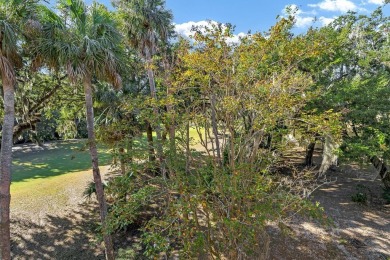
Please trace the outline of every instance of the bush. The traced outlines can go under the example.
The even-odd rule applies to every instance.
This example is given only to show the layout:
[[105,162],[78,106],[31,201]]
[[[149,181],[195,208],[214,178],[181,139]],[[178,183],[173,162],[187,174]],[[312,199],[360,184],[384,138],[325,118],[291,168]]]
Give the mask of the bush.
[[356,190],[357,192],[351,196],[352,201],[361,204],[366,204],[368,199],[369,188],[364,185],[360,184],[359,183],[356,187]]
[[165,181],[166,192],[159,204],[163,210],[147,223],[143,230],[144,234],[143,239],[148,257],[155,257],[163,252],[168,255],[179,248],[182,259],[202,258],[231,259],[264,259],[268,256],[269,239],[265,229],[266,221],[279,221],[293,212],[303,212],[315,216],[324,216],[320,208],[281,188],[276,177],[268,174],[249,171],[245,166],[239,167],[233,174],[223,168],[213,169],[207,163],[202,167],[198,167],[196,171],[190,174],[176,171],[175,179]]

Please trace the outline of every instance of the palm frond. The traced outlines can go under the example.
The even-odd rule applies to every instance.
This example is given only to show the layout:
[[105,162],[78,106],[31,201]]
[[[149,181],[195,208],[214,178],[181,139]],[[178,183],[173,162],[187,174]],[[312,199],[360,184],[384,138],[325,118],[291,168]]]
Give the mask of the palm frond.
[[85,1],[79,0],[59,0],[59,8],[65,10],[67,10],[77,28],[77,30],[83,33],[84,35],[87,31],[87,7],[84,2]]
[[[58,68],[62,65],[65,69],[71,82],[75,83],[86,77],[97,77],[112,84],[116,87],[121,86],[121,78],[119,75],[122,59],[118,57],[123,55],[122,46],[122,37],[113,18],[113,15],[102,5],[95,2],[88,8],[82,0],[60,0],[59,5],[60,11],[65,12],[63,17],[57,15],[46,8],[42,7],[40,17],[42,27],[42,31],[33,48],[34,60],[34,67],[40,66],[43,62],[50,67]],[[66,19],[66,24],[62,21]]]
[[128,33],[128,37],[131,44],[142,52],[147,48],[153,53],[158,44],[159,41],[166,42],[169,35],[173,34],[172,20],[173,16],[170,10],[165,9],[165,1],[159,0],[132,0],[128,1],[117,1],[113,3],[120,9],[121,15],[125,22],[125,27]]

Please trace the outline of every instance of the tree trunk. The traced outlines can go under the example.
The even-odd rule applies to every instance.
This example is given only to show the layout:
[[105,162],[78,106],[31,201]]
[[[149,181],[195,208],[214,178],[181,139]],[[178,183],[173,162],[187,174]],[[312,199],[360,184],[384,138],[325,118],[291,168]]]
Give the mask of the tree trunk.
[[[169,137],[170,153],[172,158],[174,158],[176,154],[175,134],[175,119],[173,115],[174,111],[173,110],[173,106],[169,104],[169,105],[166,106],[168,115],[169,115],[169,121],[167,131],[168,129]],[[172,91],[170,87],[168,87],[167,92],[168,96],[172,95]]]
[[[163,156],[162,139],[161,132],[161,128],[159,120],[159,113],[157,105],[153,105],[153,112],[156,122],[154,129],[155,128],[156,135],[157,139],[156,145],[157,151],[157,155],[159,160],[160,166],[160,170],[164,178],[167,177],[166,174],[166,170]],[[153,70],[151,68],[152,63],[152,59],[151,54],[149,50],[146,50],[146,56],[148,64],[148,68],[147,70],[150,89],[152,99],[157,102],[157,97]]]
[[2,75],[4,98],[4,118],[2,128],[2,134],[0,158],[0,230],[0,240],[1,260],[7,260],[11,259],[10,234],[10,203],[11,197],[10,193],[11,175],[12,152],[13,138],[14,115],[15,111],[14,104],[14,82],[7,80],[4,75]]
[[320,175],[324,174],[331,166],[333,166],[337,165],[338,155],[334,152],[339,148],[339,144],[336,143],[331,136],[327,135],[325,137],[323,152],[323,156],[321,166],[319,172]]
[[386,189],[390,189],[390,174],[389,169],[385,161],[382,159],[376,156],[374,156],[370,158],[370,160],[373,165],[378,171],[382,181]]
[[215,98],[215,94],[211,94],[210,100],[211,102],[211,111],[212,127],[213,133],[215,140],[217,156],[217,161],[218,165],[221,165],[221,155],[220,144],[218,134],[218,128],[217,124],[216,115],[215,102],[216,104]]
[[153,142],[153,130],[150,123],[148,121],[147,123],[147,129],[146,127],[147,138],[149,149],[149,162],[154,162],[156,158],[155,159],[155,154]]
[[94,128],[94,115],[93,108],[92,91],[92,87],[91,78],[87,76],[84,80],[84,86],[86,107],[87,121],[88,139],[89,147],[92,163],[93,173],[93,177],[96,189],[96,194],[99,205],[100,213],[100,217],[103,229],[103,236],[105,247],[106,260],[115,260],[113,245],[111,235],[107,234],[105,221],[107,214],[107,206],[104,193],[102,180],[98,164],[98,156],[95,137]]
[[[171,160],[175,160],[176,153],[175,134],[175,117],[176,115],[174,109],[174,105],[170,103],[169,102],[166,106],[167,113],[168,115],[167,130],[169,134],[169,147]],[[167,87],[167,96],[170,100],[171,96],[173,99],[174,92],[172,87],[171,86],[172,84],[170,80],[169,81],[169,76],[172,70],[169,62],[167,58],[165,57],[163,64],[164,68],[164,78],[165,84]]]
[[35,127],[37,123],[41,122],[41,119],[39,114],[39,117],[34,117],[28,120],[26,121],[28,122],[23,122],[19,123],[13,127],[13,140],[15,140],[16,141],[19,136],[26,130],[30,129],[31,130]]
[[305,162],[305,166],[309,167],[313,165],[313,160],[312,162],[315,146],[316,143],[314,142],[310,142],[308,146],[306,151]]

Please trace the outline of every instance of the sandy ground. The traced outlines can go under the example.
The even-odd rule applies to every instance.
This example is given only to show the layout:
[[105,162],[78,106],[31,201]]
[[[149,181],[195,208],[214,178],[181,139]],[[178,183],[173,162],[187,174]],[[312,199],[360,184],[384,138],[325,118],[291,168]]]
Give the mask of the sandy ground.
[[[320,202],[324,208],[327,215],[333,219],[333,225],[328,227],[319,225],[315,220],[305,219],[297,217],[286,223],[290,230],[287,235],[283,233],[275,226],[271,225],[267,229],[271,239],[270,248],[270,259],[367,259],[390,260],[390,205],[385,205],[381,197],[381,183],[371,168],[364,170],[355,167],[349,166],[338,168],[334,171],[330,171],[326,176],[328,182],[316,190],[311,196],[311,200]],[[32,201],[27,194],[12,198],[14,202],[11,209],[12,221],[11,229],[12,235],[12,247],[13,259],[104,259],[103,248],[96,238],[95,231],[99,219],[95,202],[84,201],[82,193],[86,185],[91,179],[91,173],[87,171],[75,173],[75,182],[62,183],[58,188],[59,193],[51,198]],[[367,205],[362,205],[351,201],[351,196],[356,193],[356,188],[358,184],[366,185],[369,196]],[[60,207],[56,206],[56,199],[64,200],[64,195],[67,203]],[[102,173],[108,172],[108,167],[102,167]],[[35,205],[29,208],[25,205]]]
[[[11,227],[12,251],[13,259],[98,259],[104,259],[104,252],[101,244],[97,241],[95,231],[98,226],[99,219],[98,214],[97,203],[92,200],[87,202],[83,196],[84,190],[88,183],[92,181],[92,173],[89,169],[88,171],[72,172],[65,175],[60,175],[52,179],[42,179],[42,183],[36,188],[43,189],[55,185],[58,192],[47,197],[30,196],[28,192],[21,191],[16,194],[11,194],[12,198],[11,203]],[[17,153],[24,152],[37,152],[44,148],[31,144],[16,145],[13,151]],[[102,177],[109,171],[109,166],[100,166]],[[44,149],[55,149],[55,145],[49,143],[45,145]]]
[[[287,236],[282,235],[276,228],[270,228],[272,238],[271,243],[271,259],[367,259],[390,260],[390,205],[385,205],[381,197],[381,181],[376,176],[371,168],[364,170],[348,166],[339,168],[335,171],[330,171],[326,176],[329,183],[322,186],[312,194],[311,200],[320,202],[326,213],[333,221],[333,225],[327,227],[319,225],[316,221],[299,218],[294,219],[287,224],[291,229],[291,234]],[[357,192],[356,188],[358,184],[366,185],[368,196],[368,203],[364,205],[352,202],[351,196]]]

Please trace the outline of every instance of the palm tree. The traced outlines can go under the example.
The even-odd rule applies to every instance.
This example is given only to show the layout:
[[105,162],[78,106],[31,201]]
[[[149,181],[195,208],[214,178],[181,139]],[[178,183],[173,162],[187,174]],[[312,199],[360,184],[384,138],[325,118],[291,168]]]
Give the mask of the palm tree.
[[[93,94],[93,81],[98,80],[102,80],[110,83],[115,87],[121,87],[121,78],[119,74],[122,52],[121,45],[122,37],[116,28],[116,24],[110,12],[102,5],[94,2],[91,6],[87,7],[82,0],[59,0],[59,8],[63,16],[63,23],[53,27],[47,27],[45,32],[39,40],[41,43],[36,45],[40,48],[35,50],[37,61],[42,60],[39,56],[51,57],[45,60],[49,67],[57,68],[64,66],[70,80],[74,83],[82,83],[84,87],[89,148],[92,162],[93,173],[93,177],[96,188],[96,193],[100,211],[100,217],[103,228],[103,236],[105,245],[106,259],[114,259],[114,251],[111,237],[107,232],[105,222],[107,214],[107,205],[104,194],[102,179],[100,174],[94,127]],[[47,12],[49,20],[53,20],[58,21],[54,13]]]
[[10,193],[11,173],[13,134],[15,109],[14,104],[15,104],[14,97],[16,81],[16,74],[15,70],[23,66],[21,54],[21,42],[28,33],[28,30],[32,28],[34,23],[33,18],[37,5],[35,0],[0,0],[0,71],[3,90],[4,116],[2,127],[1,149],[0,158],[0,259],[7,260],[11,258],[10,243]]
[[[151,98],[157,101],[157,97],[153,67],[153,57],[157,50],[159,44],[167,42],[168,38],[172,32],[172,13],[168,10],[165,9],[165,0],[131,0],[127,1],[117,0],[113,3],[118,9],[122,16],[129,43],[138,50],[141,55],[145,60],[147,64],[147,71],[149,82]],[[161,143],[161,129],[158,120],[156,121],[155,128],[157,139],[157,151],[160,163],[160,168],[162,172],[163,176],[165,176],[165,168],[163,160],[163,151]],[[153,105],[153,112],[156,119],[159,118],[159,113],[157,105]]]

